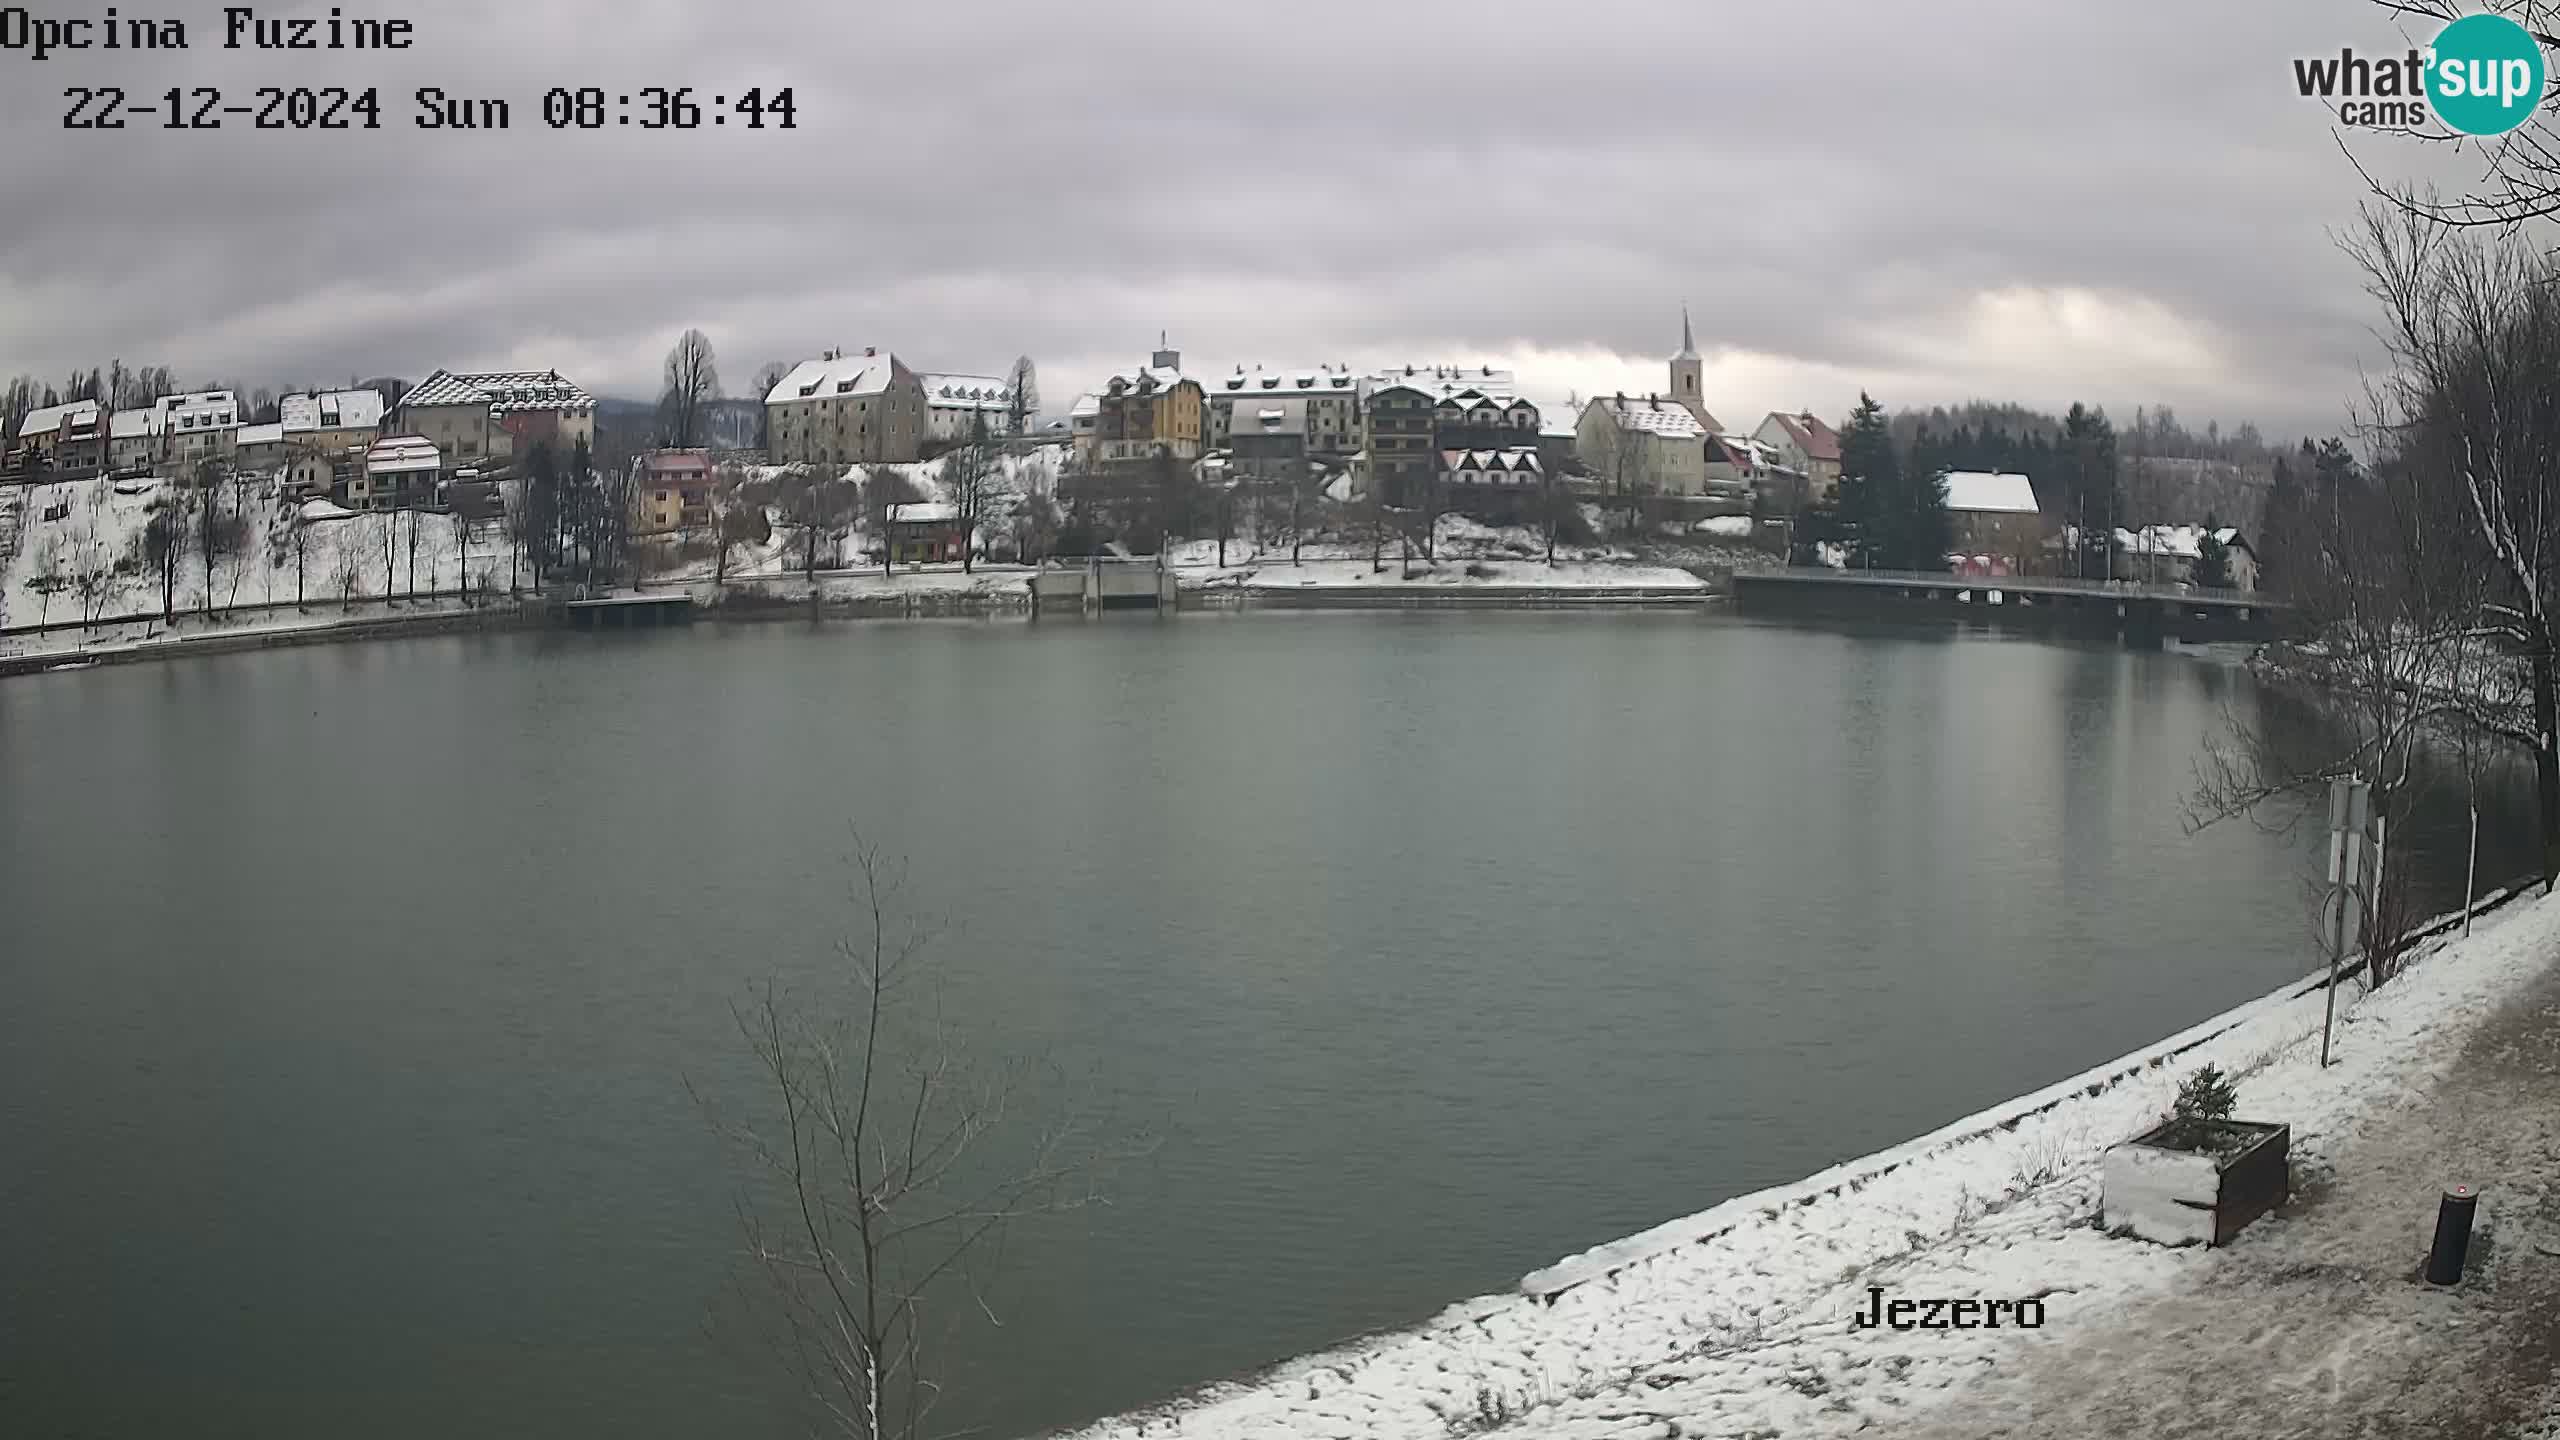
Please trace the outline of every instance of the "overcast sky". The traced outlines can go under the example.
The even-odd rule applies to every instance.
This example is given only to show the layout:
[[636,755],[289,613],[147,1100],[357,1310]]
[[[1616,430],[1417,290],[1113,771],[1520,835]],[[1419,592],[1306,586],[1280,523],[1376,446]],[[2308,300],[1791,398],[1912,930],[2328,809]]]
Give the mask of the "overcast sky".
[[[186,53],[1,54],[0,369],[58,376],[117,358],[259,386],[452,368],[555,367],[601,394],[647,396],[677,332],[704,328],[734,394],[765,364],[835,347],[888,346],[919,368],[991,371],[1033,355],[1051,412],[1168,333],[1190,365],[1447,362],[1512,365],[1533,397],[1658,388],[1686,300],[1708,359],[1708,404],[1730,425],[1779,406],[1842,413],[1863,386],[1894,408],[1974,398],[2174,404],[2185,420],[2254,418],[2272,434],[2338,429],[2369,341],[2367,304],[2332,242],[2361,195],[2327,110],[2292,93],[2290,58],[2401,43],[2378,8],[2351,0],[2145,3],[1445,4],[1421,1],[1079,5],[1043,0],[897,5],[826,0],[339,0],[347,14],[413,20],[416,48],[393,55],[224,51],[219,6],[187,0],[119,0],[119,12],[185,19]],[[272,84],[382,86],[385,128],[373,133],[62,131],[62,86],[116,84],[145,104],[171,85],[221,85],[236,102]],[[549,86],[601,86],[613,98],[651,84],[795,90],[798,130],[550,131],[540,113]],[[411,129],[418,86],[510,100],[514,128],[500,136]],[[2358,153],[2405,172],[2411,146],[2367,139]],[[36,4],[40,18],[103,17],[105,4]]]

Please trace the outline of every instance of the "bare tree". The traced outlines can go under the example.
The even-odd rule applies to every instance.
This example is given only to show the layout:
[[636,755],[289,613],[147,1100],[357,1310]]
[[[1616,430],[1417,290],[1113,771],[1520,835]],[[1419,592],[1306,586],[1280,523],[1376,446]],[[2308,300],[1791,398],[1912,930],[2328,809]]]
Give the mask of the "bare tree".
[[361,587],[365,559],[369,542],[361,539],[352,521],[336,522],[336,532],[331,551],[331,582],[345,610],[352,610],[354,601]]
[[[2560,91],[2545,91],[2538,112],[2515,129],[2496,137],[2469,137],[2434,123],[2382,128],[2403,137],[2462,153],[2482,170],[2478,187],[2451,201],[2388,188],[2377,179],[2340,136],[2339,143],[2375,195],[2417,219],[2448,227],[2507,229],[2560,214]],[[2519,23],[2545,51],[2545,71],[2560,71],[2560,21],[2550,0],[2494,0],[2486,6],[2463,0],[2373,0],[2379,8],[2404,23],[2413,45],[2425,42],[2439,28],[2479,9],[2500,13]]]
[[49,527],[36,544],[30,556],[32,573],[24,586],[38,596],[39,611],[38,628],[49,624],[49,608],[53,594],[68,587],[59,572],[63,558],[63,541]]
[[1008,376],[1006,399],[1006,433],[1009,438],[1020,440],[1030,435],[1040,413],[1040,402],[1035,364],[1027,354],[1017,358]]
[[770,410],[765,403],[772,393],[791,372],[792,366],[779,362],[769,362],[756,373],[753,396],[758,404],[758,450],[770,450]]
[[72,583],[84,628],[96,625],[116,592],[115,553],[106,536],[107,523],[104,486],[88,485],[78,520],[71,532],[69,546],[73,571]]
[[2532,675],[2532,736],[2546,880],[2560,876],[2560,674],[2555,674],[2554,641],[2560,630],[2560,392],[2550,378],[2560,370],[2560,269],[2519,237],[2487,238],[2434,225],[2415,205],[2367,208],[2363,232],[2351,248],[2387,318],[2383,334],[2393,365],[2368,396],[2377,427],[2441,488],[2458,497],[2469,524],[2446,541],[2474,559],[2495,582],[2479,613],[2525,659]]
[[176,579],[181,559],[189,545],[190,507],[176,494],[162,494],[150,505],[143,537],[145,559],[159,579],[164,623],[174,623]]
[[740,1034],[757,1061],[760,1102],[750,1116],[695,1097],[747,1163],[748,1188],[739,1205],[746,1260],[770,1297],[782,1347],[826,1431],[863,1440],[906,1440],[923,1435],[941,1391],[933,1366],[937,1343],[971,1315],[993,1318],[990,1282],[1007,1233],[1019,1221],[1097,1204],[1101,1168],[1144,1148],[1143,1142],[1107,1143],[1090,1118],[1046,1101],[1061,1092],[1048,1065],[975,1061],[943,1008],[930,963],[936,931],[908,911],[906,867],[856,837],[850,898],[856,929],[836,946],[842,964],[822,984],[797,994],[769,982],[733,1009]]
[[289,504],[283,508],[279,520],[289,526],[289,544],[294,558],[296,585],[295,603],[298,611],[305,605],[307,570],[312,537],[312,523],[302,515],[300,506]]
[[722,395],[712,343],[700,329],[686,329],[666,357],[664,387],[660,401],[660,432],[665,444],[678,449],[698,445],[704,408]]
[[953,509],[962,540],[964,574],[972,571],[981,527],[990,527],[1010,512],[1014,497],[998,447],[990,435],[983,411],[972,414],[969,432],[941,461],[941,489]]

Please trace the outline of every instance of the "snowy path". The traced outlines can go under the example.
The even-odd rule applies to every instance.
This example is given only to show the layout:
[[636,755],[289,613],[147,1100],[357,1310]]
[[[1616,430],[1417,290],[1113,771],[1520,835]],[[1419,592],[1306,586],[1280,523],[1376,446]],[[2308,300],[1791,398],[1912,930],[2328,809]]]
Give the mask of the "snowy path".
[[[2056,1434],[2488,1434],[2543,1407],[2560,1274],[2560,1236],[2548,1198],[2560,1156],[2559,902],[2516,904],[2343,1013],[2338,1064],[2317,1067],[2320,996],[2280,993],[2187,1036],[2057,1086],[2067,1099],[2024,1112],[2017,1105],[1807,1182],[1735,1201],[1691,1225],[1705,1241],[1646,1247],[1544,1303],[1521,1294],[1468,1301],[1419,1329],[1366,1340],[1083,1431],[1089,1437],[1519,1435],[1597,1437]],[[2292,1123],[2299,1199],[2220,1252],[2107,1239],[2095,1227],[2099,1155],[2163,1113],[2180,1079],[2207,1061],[2243,1073],[2239,1115]],[[2440,1185],[2458,1177],[2494,1187],[2482,1207],[2494,1239],[2462,1291],[2437,1295],[2411,1283]],[[1851,1327],[1871,1285],[1907,1298],[2041,1299],[2042,1328],[1915,1332]],[[2215,1351],[2232,1357],[2220,1373],[2198,1363]]]

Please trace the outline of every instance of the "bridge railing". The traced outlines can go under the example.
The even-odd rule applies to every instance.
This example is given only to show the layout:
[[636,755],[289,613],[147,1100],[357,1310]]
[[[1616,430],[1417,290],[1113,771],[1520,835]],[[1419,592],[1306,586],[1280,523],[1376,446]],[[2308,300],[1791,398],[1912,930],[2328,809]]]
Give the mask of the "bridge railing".
[[1961,575],[1954,572],[1798,566],[1772,571],[1746,572],[1736,578],[1758,575],[1773,578],[1873,583],[1877,584],[1920,583],[1946,587],[2024,592],[2198,600],[2229,604],[2270,605],[2274,602],[2254,592],[2235,589],[2105,579],[2023,575]]

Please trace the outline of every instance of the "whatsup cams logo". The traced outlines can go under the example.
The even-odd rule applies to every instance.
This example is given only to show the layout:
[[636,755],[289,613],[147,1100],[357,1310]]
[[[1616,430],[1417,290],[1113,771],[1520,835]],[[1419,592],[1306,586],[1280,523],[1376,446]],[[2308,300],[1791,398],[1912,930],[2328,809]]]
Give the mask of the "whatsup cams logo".
[[2367,56],[2343,47],[2336,58],[2294,59],[2293,68],[2299,94],[2331,106],[2340,124],[2363,127],[2416,128],[2435,122],[2460,134],[2485,137],[2505,134],[2523,124],[2541,104],[2547,78],[2541,45],[2525,27],[2504,15],[2466,15],[2445,26],[2428,45],[2391,56]]

